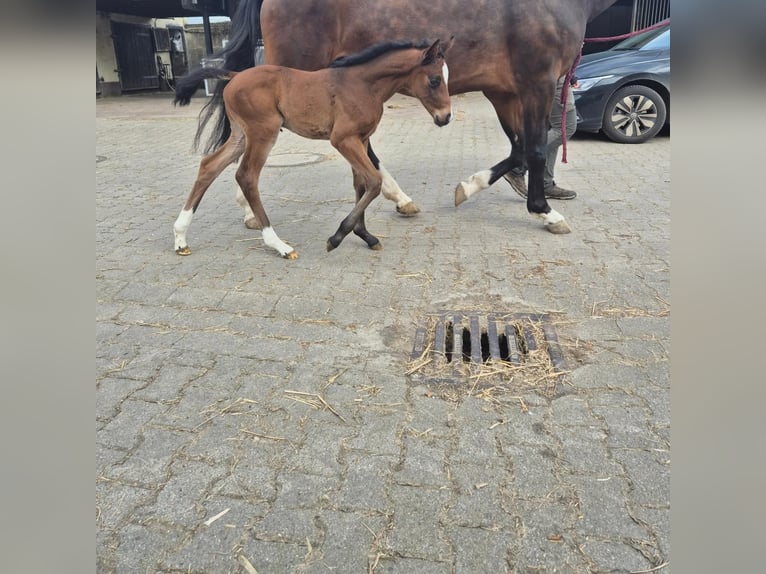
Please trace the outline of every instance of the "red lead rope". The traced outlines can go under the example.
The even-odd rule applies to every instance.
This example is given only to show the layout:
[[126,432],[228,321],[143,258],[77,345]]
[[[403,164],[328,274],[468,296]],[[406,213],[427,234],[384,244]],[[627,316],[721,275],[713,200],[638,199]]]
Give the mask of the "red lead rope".
[[[564,84],[562,88],[561,101],[563,108],[561,123],[562,141],[562,163],[567,163],[567,145],[566,122],[566,103],[570,86],[570,81],[580,60],[583,52],[581,50],[566,76]],[[669,18],[648,27],[634,32],[609,37],[585,38],[583,43],[607,42],[621,40],[658,28],[659,28],[671,22]]]

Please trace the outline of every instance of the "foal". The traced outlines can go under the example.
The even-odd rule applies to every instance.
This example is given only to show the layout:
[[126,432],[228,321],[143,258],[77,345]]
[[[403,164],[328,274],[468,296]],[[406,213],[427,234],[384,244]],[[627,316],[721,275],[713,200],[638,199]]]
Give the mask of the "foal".
[[192,95],[206,78],[230,79],[223,92],[225,111],[231,125],[231,134],[222,146],[202,159],[196,181],[174,225],[175,249],[179,255],[190,255],[185,233],[205,192],[220,173],[244,154],[236,175],[236,179],[258,223],[265,243],[287,259],[297,259],[296,250],[280,240],[271,225],[261,202],[258,186],[259,176],[282,126],[306,138],[328,140],[351,164],[357,203],[327,242],[327,251],[336,248],[351,231],[364,240],[371,249],[381,249],[380,241],[366,230],[364,219],[364,210],[380,192],[382,181],[378,160],[368,147],[368,141],[380,122],[385,101],[399,91],[417,97],[439,126],[447,125],[451,118],[451,104],[447,87],[448,70],[443,56],[453,43],[451,39],[445,46],[438,40],[431,45],[397,41],[376,44],[356,54],[336,59],[329,68],[311,72],[270,65],[257,66],[238,73],[212,68],[202,68],[181,79],[177,85],[174,103],[187,106]]

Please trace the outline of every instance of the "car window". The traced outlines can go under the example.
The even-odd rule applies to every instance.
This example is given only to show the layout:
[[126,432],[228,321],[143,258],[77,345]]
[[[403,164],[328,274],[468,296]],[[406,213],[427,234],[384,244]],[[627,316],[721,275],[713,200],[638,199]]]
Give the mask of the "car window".
[[669,27],[649,31],[626,39],[614,46],[611,50],[650,50],[669,49],[670,43],[670,28]]
[[667,30],[666,32],[659,35],[640,47],[641,50],[655,50],[670,49],[670,30]]

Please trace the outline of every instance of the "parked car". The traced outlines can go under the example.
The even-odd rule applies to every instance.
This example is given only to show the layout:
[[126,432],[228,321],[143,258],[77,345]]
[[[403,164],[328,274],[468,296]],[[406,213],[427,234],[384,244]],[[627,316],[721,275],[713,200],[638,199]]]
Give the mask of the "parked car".
[[580,86],[573,89],[578,117],[577,131],[595,132],[602,131],[611,140],[621,143],[641,143],[655,136],[669,121],[670,95],[670,22],[663,26],[626,39],[608,50],[583,56],[575,72]]

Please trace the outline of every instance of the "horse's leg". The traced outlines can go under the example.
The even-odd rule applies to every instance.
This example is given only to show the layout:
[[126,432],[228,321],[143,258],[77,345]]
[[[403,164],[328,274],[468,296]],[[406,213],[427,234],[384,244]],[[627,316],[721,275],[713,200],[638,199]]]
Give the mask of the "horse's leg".
[[240,187],[238,185],[235,198],[237,203],[244,211],[244,216],[243,220],[246,227],[250,229],[261,229],[259,224],[251,208]]
[[180,255],[190,255],[191,251],[188,246],[186,236],[187,231],[191,223],[194,214],[203,196],[209,187],[225,168],[242,155],[244,147],[243,135],[241,130],[233,130],[230,137],[224,145],[213,153],[203,158],[200,163],[198,174],[192,189],[177,219],[174,224],[175,248],[176,253]]
[[563,216],[549,206],[545,197],[544,188],[544,173],[546,165],[548,124],[550,111],[556,83],[554,78],[548,85],[538,84],[529,87],[528,91],[523,95],[524,101],[524,133],[525,155],[529,172],[528,184],[527,208],[529,213],[542,219],[547,230],[555,234],[565,234],[572,231]]
[[405,217],[410,217],[415,215],[421,211],[410,197],[405,194],[384,166],[381,165],[379,160],[372,149],[370,142],[368,140],[367,147],[368,157],[375,167],[380,171],[382,178],[382,183],[381,192],[385,198],[396,203],[396,212]]
[[[532,89],[532,93],[526,93],[524,101],[520,101],[513,96],[506,94],[485,93],[495,109],[505,132],[511,141],[512,147],[509,157],[496,164],[492,168],[475,173],[465,182],[459,183],[455,191],[455,206],[459,205],[472,195],[490,186],[512,169],[523,167],[525,162],[529,172],[529,189],[527,197],[527,208],[530,213],[539,217],[543,220],[546,229],[555,234],[563,234],[571,231],[563,216],[549,206],[544,196],[543,185],[546,152],[548,113],[549,106],[544,105],[546,101],[552,101],[554,85],[548,98],[544,97],[543,88]],[[513,129],[521,121],[521,129]]]
[[364,228],[363,217],[366,208],[381,192],[383,178],[380,171],[376,169],[367,152],[369,148],[362,140],[357,137],[338,138],[333,136],[331,140],[332,145],[343,155],[350,164],[355,175],[355,190],[357,190],[357,202],[349,214],[342,221],[336,233],[327,240],[327,252],[337,248],[342,241],[352,230],[356,230],[361,219],[365,242],[372,248],[380,242]]
[[460,182],[455,189],[455,205],[458,206],[474,194],[490,186],[511,170],[523,169],[525,164],[523,139],[518,134],[518,127],[514,130],[512,126],[519,124],[519,102],[513,96],[506,94],[484,93],[495,109],[502,128],[509,139],[511,146],[511,152],[509,156],[489,169],[478,172],[470,177],[467,182]]
[[261,230],[264,243],[275,250],[283,257],[289,259],[295,259],[299,256],[296,251],[280,239],[272,227],[261,201],[258,185],[260,173],[277,138],[282,122],[280,115],[276,114],[272,117],[259,122],[250,122],[246,123],[247,135],[247,141],[244,156],[236,175],[236,179],[245,199],[253,213],[256,223]]
[[[370,233],[366,228],[364,216],[364,212],[362,212],[353,230],[353,232],[367,243],[368,247],[374,250],[378,250],[382,249],[382,245],[378,239]],[[357,204],[365,193],[365,179],[362,174],[353,169],[353,181],[356,197]]]

